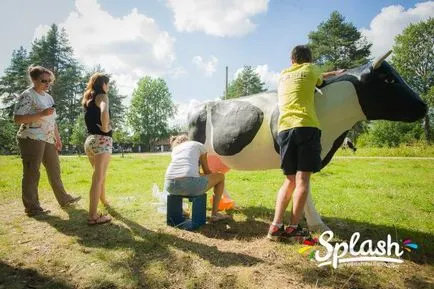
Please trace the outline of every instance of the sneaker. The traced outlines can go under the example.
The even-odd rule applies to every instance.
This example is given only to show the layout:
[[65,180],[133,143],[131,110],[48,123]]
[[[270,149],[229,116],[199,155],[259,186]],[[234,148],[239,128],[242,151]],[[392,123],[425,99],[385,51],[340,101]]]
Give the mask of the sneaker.
[[41,209],[39,209],[28,211],[26,213],[28,217],[32,217],[40,215],[46,215],[50,213],[51,211],[47,209],[39,208]]
[[307,229],[303,228],[299,225],[298,224],[297,228],[292,228],[294,227],[289,226],[285,229],[282,235],[282,237],[286,238],[301,237],[308,237],[310,236],[310,232]]
[[69,200],[60,206],[64,208],[72,205],[76,203],[80,200],[81,200],[81,196],[76,196],[78,197],[73,197]]
[[279,227],[275,225],[270,225],[270,227],[267,235],[267,239],[271,240],[272,241],[279,241],[282,236],[284,233],[285,232],[283,224],[281,227]]

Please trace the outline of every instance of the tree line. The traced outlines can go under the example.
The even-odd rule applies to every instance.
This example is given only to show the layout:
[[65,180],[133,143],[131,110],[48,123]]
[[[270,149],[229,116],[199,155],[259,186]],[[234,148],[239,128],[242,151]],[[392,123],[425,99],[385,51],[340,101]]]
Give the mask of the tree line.
[[[76,58],[70,45],[66,31],[53,24],[45,35],[38,39],[34,40],[29,51],[21,47],[13,51],[10,63],[0,80],[0,95],[2,106],[0,113],[0,153],[17,153],[17,147],[15,139],[18,127],[13,123],[12,118],[15,102],[19,94],[30,86],[31,82],[27,75],[28,68],[32,65],[41,65],[51,70],[54,74],[56,79],[49,91],[55,101],[58,118],[59,131],[66,148],[73,146],[81,151],[86,135],[86,131],[81,103],[81,99],[87,83],[91,75],[97,71],[104,72],[103,67],[99,65],[90,70],[85,70]],[[156,140],[167,137],[171,131],[168,125],[168,120],[175,114],[175,107],[166,83],[163,79],[144,76],[138,83],[133,93],[131,106],[127,108],[123,101],[127,97],[120,94],[115,81],[111,79],[109,93],[111,121],[114,132],[114,142],[121,145],[140,145],[146,152]]]
[[[50,92],[56,103],[56,109],[59,116],[59,129],[64,143],[82,147],[86,134],[80,101],[89,76],[96,71],[104,71],[99,65],[91,71],[86,71],[74,56],[72,48],[69,44],[66,32],[53,24],[46,35],[34,41],[29,52],[21,47],[13,52],[10,64],[0,81],[0,95],[3,106],[0,113],[0,153],[16,152],[15,136],[17,128],[11,119],[14,102],[18,94],[25,90],[30,84],[26,76],[27,70],[30,64],[45,66],[54,72],[56,80]],[[434,97],[434,17],[424,21],[409,25],[395,40],[391,62],[404,79],[429,105],[429,112],[422,121],[411,123],[380,121],[366,121],[356,124],[350,132],[350,137],[361,145],[376,146],[396,146],[402,144],[409,144],[424,140],[428,143],[433,141]],[[141,144],[145,150],[149,150],[153,142],[176,132],[178,130],[169,128],[168,121],[176,111],[171,94],[164,79],[145,76],[139,80],[133,94],[131,105],[127,108],[123,102],[124,96],[119,93],[115,82],[111,81],[109,95],[114,132],[114,142],[120,144]],[[361,34],[354,25],[338,12],[334,11],[327,20],[319,24],[316,30],[308,34],[308,44],[312,50],[315,61],[323,71],[352,68],[371,61],[371,45]],[[265,84],[251,66],[246,65],[236,78],[229,83],[228,90],[222,98],[234,98],[266,91]]]

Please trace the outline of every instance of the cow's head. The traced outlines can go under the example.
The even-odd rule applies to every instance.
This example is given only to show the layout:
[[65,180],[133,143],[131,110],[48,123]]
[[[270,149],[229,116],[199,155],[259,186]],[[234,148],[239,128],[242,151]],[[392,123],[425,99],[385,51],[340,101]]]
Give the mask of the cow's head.
[[406,83],[392,66],[384,60],[390,55],[391,51],[390,51],[372,62],[352,70],[348,70],[346,74],[341,78],[350,77],[356,77],[358,81],[354,82],[358,94],[359,102],[364,113],[369,120],[381,119],[395,121],[413,122],[424,117],[427,111],[427,106],[422,100]]

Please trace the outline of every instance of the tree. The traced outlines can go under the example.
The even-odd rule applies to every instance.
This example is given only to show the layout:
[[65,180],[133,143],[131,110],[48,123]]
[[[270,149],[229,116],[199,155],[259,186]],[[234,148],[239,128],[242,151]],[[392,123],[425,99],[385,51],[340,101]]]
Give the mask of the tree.
[[125,145],[131,142],[132,142],[131,138],[124,127],[118,127],[113,133],[113,142],[117,144],[121,151],[121,156],[123,159],[124,155],[124,151]]
[[6,154],[17,153],[18,149],[16,140],[16,136],[18,129],[18,125],[16,125],[12,122],[6,109],[2,109],[0,112],[0,154]]
[[64,29],[60,30],[54,23],[50,28],[47,34],[38,39],[33,42],[29,58],[31,63],[35,65],[41,65],[53,71],[55,75],[56,80],[52,86],[50,92],[56,103],[56,111],[59,116],[59,129],[61,133],[65,135],[66,140],[69,140],[72,133],[72,129],[80,111],[78,108],[83,90],[82,79],[83,69],[75,58],[66,33]]
[[22,46],[17,50],[13,50],[11,62],[8,68],[4,71],[4,75],[0,79],[0,95],[3,107],[6,107],[7,115],[11,116],[13,112],[13,108],[16,96],[23,92],[28,86],[29,88],[30,81],[27,76],[27,72],[29,65],[29,60],[27,51]]
[[253,70],[251,66],[244,66],[243,70],[238,74],[237,78],[230,83],[228,87],[227,99],[233,98],[237,98],[243,96],[249,95],[266,91],[264,87],[264,82],[262,82],[258,74]]
[[325,69],[323,70],[335,70],[341,68],[349,68],[360,65],[367,62],[370,54],[370,48],[372,45],[366,40],[352,23],[345,22],[345,18],[339,12],[335,11],[331,13],[330,17],[327,21],[320,24],[317,31],[313,31],[308,34],[309,42],[308,44],[312,50],[313,56],[317,63]]
[[128,119],[134,134],[134,139],[146,146],[145,150],[149,150],[152,144],[156,139],[168,136],[168,119],[174,115],[175,111],[175,107],[166,83],[163,79],[159,78],[154,79],[148,76],[147,76],[140,79],[135,90],[133,91],[132,100],[128,117]]
[[[434,18],[431,18],[426,21],[420,22],[416,24],[411,24],[399,35],[395,39],[395,44],[393,48],[394,53],[392,59],[393,64],[404,79],[414,90],[420,94],[423,99],[427,102],[430,107],[433,107],[434,103]],[[425,137],[428,143],[432,142],[433,136],[431,132],[430,114],[426,114],[423,122]]]
[[363,135],[363,140],[369,145],[379,147],[395,147],[401,144],[410,144],[416,142],[422,138],[423,130],[421,124],[417,122],[413,123],[397,122],[388,121],[384,120],[380,120],[372,122],[371,127],[368,133]]
[[84,117],[84,113],[81,113],[77,119],[77,120],[72,129],[71,140],[70,138],[70,143],[75,146],[75,150],[80,154],[82,152],[87,135],[86,125],[85,122]]

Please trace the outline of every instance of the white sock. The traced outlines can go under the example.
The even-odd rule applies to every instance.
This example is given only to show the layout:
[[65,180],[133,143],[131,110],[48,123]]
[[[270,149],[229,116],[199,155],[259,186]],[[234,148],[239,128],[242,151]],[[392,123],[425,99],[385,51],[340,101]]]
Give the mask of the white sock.
[[277,223],[273,222],[272,225],[277,226],[275,227],[281,228],[283,225],[283,223]]

